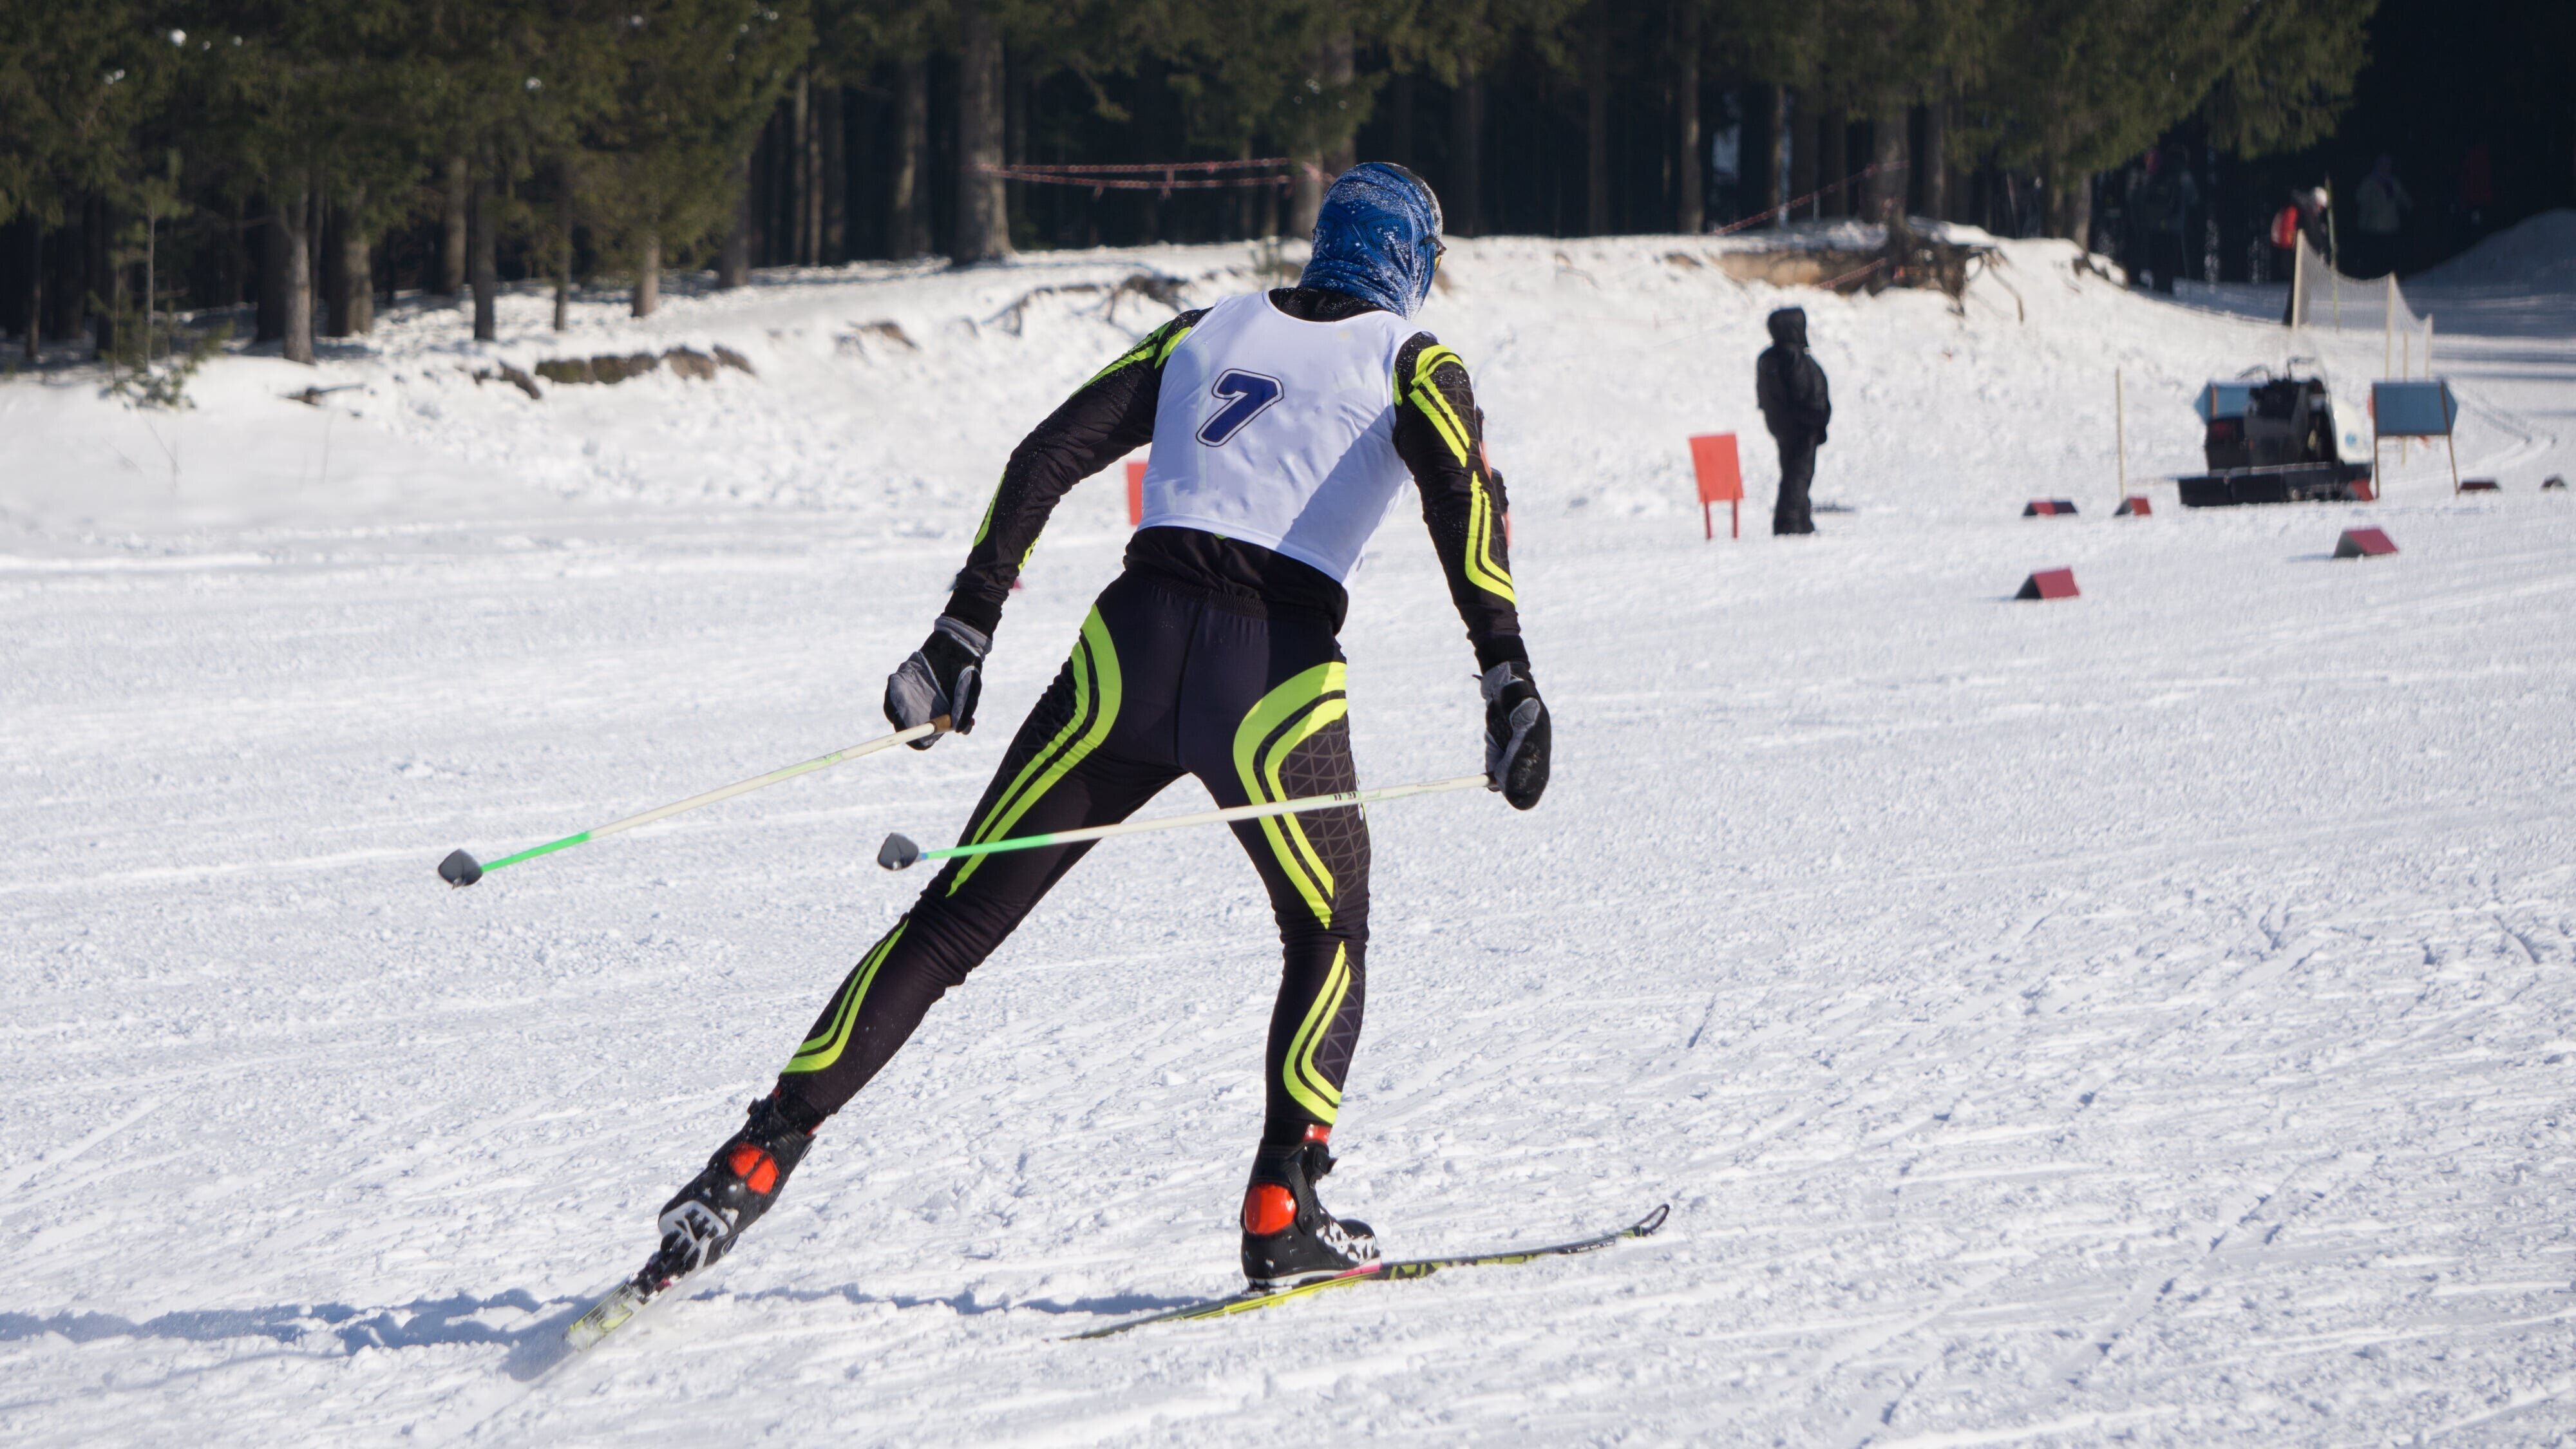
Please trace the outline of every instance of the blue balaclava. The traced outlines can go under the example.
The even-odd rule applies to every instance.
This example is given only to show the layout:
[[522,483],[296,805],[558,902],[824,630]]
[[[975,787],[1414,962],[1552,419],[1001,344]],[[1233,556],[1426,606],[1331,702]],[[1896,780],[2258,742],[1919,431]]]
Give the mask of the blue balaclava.
[[1359,297],[1404,317],[1414,314],[1428,295],[1441,245],[1442,217],[1438,201],[1428,184],[1402,166],[1370,161],[1345,172],[1333,182],[1322,202],[1314,233],[1312,254],[1298,285],[1323,288]]

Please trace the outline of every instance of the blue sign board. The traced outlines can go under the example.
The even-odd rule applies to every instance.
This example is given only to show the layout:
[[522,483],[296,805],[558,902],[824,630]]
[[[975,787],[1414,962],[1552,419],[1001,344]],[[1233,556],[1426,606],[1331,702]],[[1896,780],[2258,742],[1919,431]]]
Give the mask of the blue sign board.
[[2205,386],[2195,400],[2195,410],[2205,424],[2223,418],[2243,417],[2249,409],[2253,385],[2248,383],[2212,381]]
[[2459,407],[2445,380],[2428,381],[2382,381],[2372,384],[2372,405],[2377,434],[2382,437],[2421,437],[2450,435]]

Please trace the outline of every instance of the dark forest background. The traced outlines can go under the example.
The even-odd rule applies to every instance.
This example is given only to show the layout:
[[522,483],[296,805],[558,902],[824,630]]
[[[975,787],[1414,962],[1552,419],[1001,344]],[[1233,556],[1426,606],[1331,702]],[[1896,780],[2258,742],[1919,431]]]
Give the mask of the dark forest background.
[[[364,333],[379,302],[410,291],[473,298],[478,335],[490,336],[500,286],[550,280],[559,299],[606,284],[649,314],[666,271],[711,269],[715,286],[741,285],[752,267],[940,256],[968,264],[1026,249],[1303,235],[1326,177],[1359,158],[1399,160],[1436,185],[1455,235],[1683,232],[1792,218],[1913,214],[2130,250],[2124,217],[2152,150],[2197,178],[2186,266],[2196,278],[2261,280],[2277,262],[2265,231],[2292,188],[2329,183],[2339,212],[2377,156],[2389,155],[2414,204],[2391,262],[2407,271],[2535,211],[2576,201],[2576,4],[2552,0],[1805,0],[1061,0],[0,0],[0,326],[33,358],[44,340],[87,340],[109,351],[147,315],[237,309],[258,339],[309,360],[315,337]],[[1061,168],[1230,162],[1199,170],[1068,173]]]

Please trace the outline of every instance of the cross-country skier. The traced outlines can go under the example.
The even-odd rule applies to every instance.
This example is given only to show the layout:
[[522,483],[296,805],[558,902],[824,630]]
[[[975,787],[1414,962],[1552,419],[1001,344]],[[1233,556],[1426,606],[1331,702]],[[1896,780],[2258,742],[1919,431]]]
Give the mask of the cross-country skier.
[[[1186,772],[1226,806],[1356,789],[1338,631],[1348,601],[1342,584],[1409,473],[1482,675],[1489,784],[1519,810],[1536,806],[1548,780],[1550,728],[1520,636],[1505,544],[1503,483],[1483,465],[1480,416],[1460,357],[1405,320],[1425,301],[1441,251],[1439,204],[1427,185],[1399,166],[1369,162],[1332,183],[1300,284],[1181,313],[1102,369],[1014,449],[941,618],[886,684],[885,713],[900,728],[947,716],[958,733],[972,728],[981,672],[1008,592],[1054,506],[1071,486],[1150,440],[1143,523],[1127,547],[1124,572],[1098,597],[1060,674],[1020,729],[971,818],[965,841],[988,841],[1120,821]],[[774,1202],[822,1124],[878,1073],[946,990],[961,983],[1090,847],[1086,843],[950,860],[903,919],[860,958],[746,1123],[661,1211],[662,1245],[633,1284],[645,1296],[720,1258]],[[1370,850],[1362,812],[1345,807],[1234,826],[1270,894],[1286,958],[1265,1056],[1266,1116],[1242,1209],[1242,1266],[1256,1290],[1307,1281],[1378,1257],[1367,1225],[1336,1219],[1315,1196],[1363,1013]]]

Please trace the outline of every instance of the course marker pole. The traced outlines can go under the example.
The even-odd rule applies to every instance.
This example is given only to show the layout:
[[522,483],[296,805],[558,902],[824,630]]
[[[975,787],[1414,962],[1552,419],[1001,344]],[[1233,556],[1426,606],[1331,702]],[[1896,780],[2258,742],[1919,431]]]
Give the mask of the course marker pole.
[[2115,367],[2115,445],[2119,493],[2124,502],[2130,497],[2126,484],[2125,415],[2125,396],[2122,370]]
[[454,851],[439,864],[438,872],[453,888],[475,884],[485,873],[733,798],[776,783],[947,730],[950,719],[943,714],[932,721],[651,810],[481,864],[462,848]]
[[1490,778],[1480,773],[1423,783],[1344,792],[1188,814],[925,850],[901,834],[890,834],[881,847],[877,862],[887,870],[901,871],[922,860],[944,860],[1104,839],[1109,837],[1255,819],[1487,786]]

